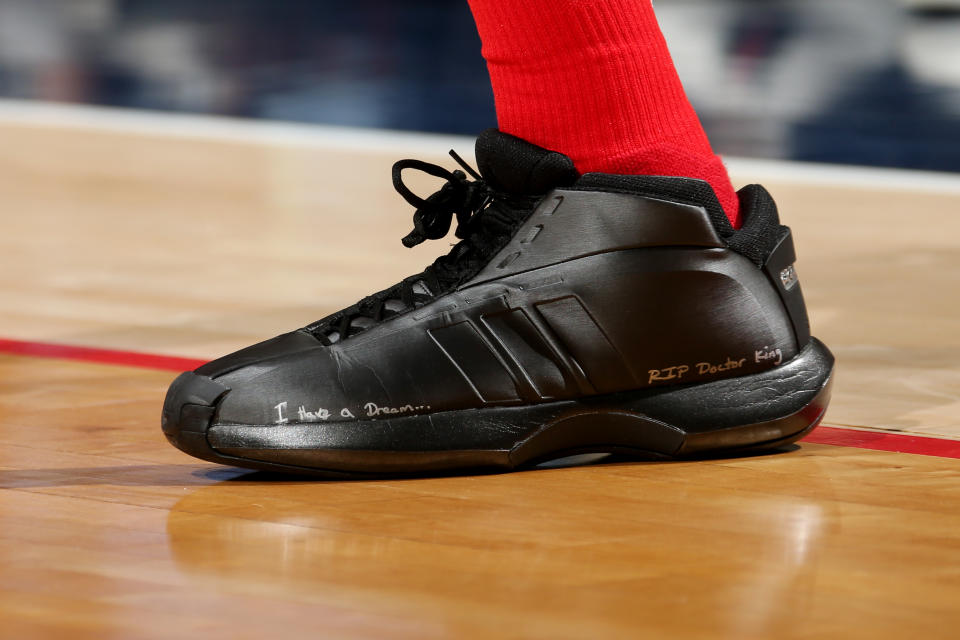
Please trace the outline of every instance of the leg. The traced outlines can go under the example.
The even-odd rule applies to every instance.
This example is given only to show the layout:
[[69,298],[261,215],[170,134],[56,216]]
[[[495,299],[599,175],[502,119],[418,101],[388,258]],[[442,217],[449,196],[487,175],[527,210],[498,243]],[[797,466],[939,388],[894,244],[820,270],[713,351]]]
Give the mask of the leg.
[[500,130],[570,156],[581,173],[594,172],[695,177],[710,183],[733,226],[739,226],[738,201],[722,162],[715,154],[682,87],[649,0],[470,0],[493,86]]

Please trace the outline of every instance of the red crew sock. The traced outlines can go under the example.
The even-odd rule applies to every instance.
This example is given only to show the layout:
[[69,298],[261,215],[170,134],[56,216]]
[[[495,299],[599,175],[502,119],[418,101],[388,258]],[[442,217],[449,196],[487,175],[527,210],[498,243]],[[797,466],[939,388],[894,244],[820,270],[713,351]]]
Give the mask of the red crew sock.
[[698,118],[684,92],[649,0],[469,0],[481,39],[495,97],[498,122],[500,130],[570,156],[580,172],[682,176],[703,179],[711,184],[734,227],[739,227],[738,200],[721,159],[714,154]]

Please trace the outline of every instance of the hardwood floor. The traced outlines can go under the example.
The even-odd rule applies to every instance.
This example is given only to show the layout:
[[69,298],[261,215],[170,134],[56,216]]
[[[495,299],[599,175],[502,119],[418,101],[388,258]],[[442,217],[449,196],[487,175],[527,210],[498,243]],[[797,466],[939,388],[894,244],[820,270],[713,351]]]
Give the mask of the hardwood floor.
[[[174,371],[0,353],[0,636],[12,638],[259,638],[279,635],[333,638],[953,638],[960,620],[960,460],[810,443],[776,455],[688,462],[613,462],[494,475],[346,482],[271,477],[193,460],[166,444],[159,429],[160,404]],[[432,142],[393,138],[383,149],[322,139],[286,143],[241,136],[153,134],[148,130],[0,120],[0,337],[207,358],[308,322],[420,268],[448,246],[443,241],[406,251],[400,244],[412,214],[389,186],[389,165],[408,154],[442,162],[443,146],[424,156],[418,149]],[[826,424],[960,439],[960,301],[960,188],[914,187],[898,177],[874,187],[785,176],[766,181],[798,239],[799,269],[817,335],[838,354],[839,374]]]

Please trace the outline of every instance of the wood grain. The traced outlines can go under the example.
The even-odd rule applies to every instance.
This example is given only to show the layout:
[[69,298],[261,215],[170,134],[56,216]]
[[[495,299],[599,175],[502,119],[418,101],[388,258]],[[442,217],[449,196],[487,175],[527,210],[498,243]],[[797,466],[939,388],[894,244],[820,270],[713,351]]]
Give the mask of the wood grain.
[[[676,463],[621,462],[486,476],[350,482],[283,480],[192,460],[165,443],[159,429],[160,402],[173,373],[89,363],[0,355],[0,636],[14,638],[261,638],[274,636],[340,638],[953,638],[960,618],[960,460],[808,444],[779,455]],[[402,249],[410,213],[388,185],[393,155],[367,150],[261,144],[0,124],[0,218],[0,336],[207,358],[306,323],[419,269],[447,245]],[[771,186],[800,243],[799,269],[817,333],[838,353],[840,370],[828,423],[958,436],[960,220],[957,195],[787,183]]]

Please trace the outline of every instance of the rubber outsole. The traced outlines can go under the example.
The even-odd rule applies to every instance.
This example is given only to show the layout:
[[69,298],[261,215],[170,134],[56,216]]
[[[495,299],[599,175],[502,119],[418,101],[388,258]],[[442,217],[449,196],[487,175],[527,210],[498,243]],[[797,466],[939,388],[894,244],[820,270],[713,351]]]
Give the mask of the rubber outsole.
[[192,456],[227,465],[290,474],[348,478],[438,473],[469,469],[507,471],[578,453],[614,453],[647,458],[683,458],[773,449],[795,442],[819,424],[829,403],[835,358],[815,337],[793,360],[762,373],[704,383],[633,391],[525,406],[490,407],[357,421],[264,425],[217,424],[217,407],[231,389],[206,376],[185,372],[170,386],[161,419],[164,433],[172,444]]

